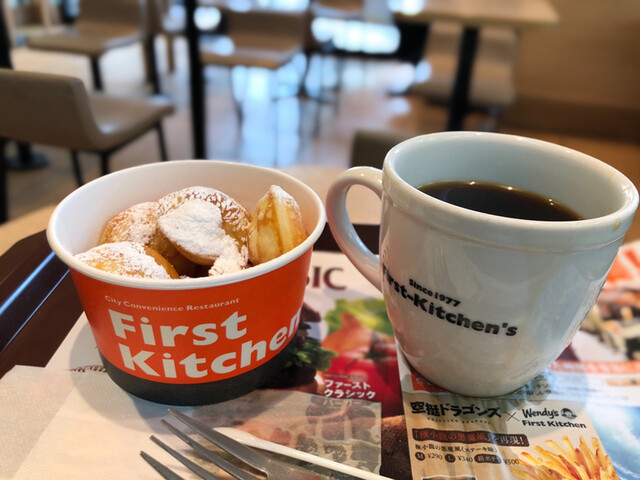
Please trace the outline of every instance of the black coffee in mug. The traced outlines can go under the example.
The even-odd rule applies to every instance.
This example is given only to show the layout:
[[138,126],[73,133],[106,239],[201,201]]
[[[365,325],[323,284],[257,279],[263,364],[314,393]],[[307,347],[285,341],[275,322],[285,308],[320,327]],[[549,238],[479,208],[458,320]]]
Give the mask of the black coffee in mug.
[[466,181],[447,181],[423,185],[417,188],[422,192],[435,198],[457,206],[484,213],[506,217],[529,220],[544,221],[571,221],[583,218],[571,209],[553,200],[536,193],[490,182]]

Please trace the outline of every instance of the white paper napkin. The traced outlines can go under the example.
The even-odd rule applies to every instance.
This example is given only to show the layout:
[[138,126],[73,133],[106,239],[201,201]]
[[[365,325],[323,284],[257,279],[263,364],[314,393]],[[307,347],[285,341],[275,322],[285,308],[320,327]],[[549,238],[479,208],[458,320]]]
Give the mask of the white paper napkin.
[[[160,419],[167,416],[167,407],[132,397],[117,386],[106,374],[99,372],[80,373],[28,367],[16,367],[0,381],[0,408],[9,424],[0,434],[0,445],[4,452],[11,451],[9,466],[4,463],[1,468],[2,478],[27,479],[84,479],[145,478],[154,479],[158,477],[139,457],[139,450],[158,452],[157,448],[149,439],[150,434],[167,438],[166,429],[159,424]],[[162,460],[172,464],[176,471],[182,471],[181,467],[163,456]]]
[[50,371],[45,373],[43,369],[31,367],[16,367],[5,375],[0,381],[0,412],[1,417],[0,426],[0,444],[2,451],[2,462],[0,462],[0,478],[5,479],[12,478],[15,474],[31,449],[68,396],[80,374],[66,371]]

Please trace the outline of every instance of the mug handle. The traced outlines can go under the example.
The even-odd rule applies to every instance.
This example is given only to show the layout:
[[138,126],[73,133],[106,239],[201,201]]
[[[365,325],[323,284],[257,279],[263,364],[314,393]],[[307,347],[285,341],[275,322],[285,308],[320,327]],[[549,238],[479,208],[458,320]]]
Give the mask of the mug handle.
[[381,198],[383,193],[382,180],[382,171],[371,167],[354,167],[340,174],[331,185],[327,195],[326,204],[328,224],[339,247],[360,273],[379,290],[381,290],[380,263],[378,256],[366,247],[356,231],[349,217],[346,204],[347,194],[352,185],[360,185],[370,189]]

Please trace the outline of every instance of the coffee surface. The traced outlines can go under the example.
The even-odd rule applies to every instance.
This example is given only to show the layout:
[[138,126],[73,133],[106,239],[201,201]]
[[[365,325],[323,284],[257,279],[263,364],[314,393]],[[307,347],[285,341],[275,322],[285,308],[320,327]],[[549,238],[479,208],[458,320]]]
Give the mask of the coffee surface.
[[536,193],[507,186],[488,182],[464,181],[450,181],[428,184],[418,187],[419,190],[426,194],[451,204],[479,212],[506,217],[529,220],[544,221],[569,221],[582,219],[582,217],[569,208],[551,199]]

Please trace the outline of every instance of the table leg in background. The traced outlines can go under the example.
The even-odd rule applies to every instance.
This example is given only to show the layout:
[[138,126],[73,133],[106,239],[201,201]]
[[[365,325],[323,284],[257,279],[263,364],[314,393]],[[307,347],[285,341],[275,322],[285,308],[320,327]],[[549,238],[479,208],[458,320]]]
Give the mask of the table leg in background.
[[186,20],[186,33],[188,45],[189,68],[190,74],[191,109],[192,128],[194,159],[206,159],[206,141],[205,130],[206,124],[203,68],[200,56],[199,47],[199,32],[195,22],[194,16],[196,4],[196,0],[185,0]]
[[459,61],[458,65],[449,107],[449,116],[446,129],[450,131],[457,130],[462,130],[464,117],[467,112],[473,66],[477,50],[479,34],[479,29],[475,27],[466,27],[463,32],[460,46]]

